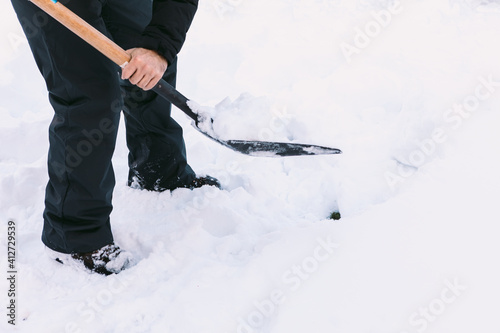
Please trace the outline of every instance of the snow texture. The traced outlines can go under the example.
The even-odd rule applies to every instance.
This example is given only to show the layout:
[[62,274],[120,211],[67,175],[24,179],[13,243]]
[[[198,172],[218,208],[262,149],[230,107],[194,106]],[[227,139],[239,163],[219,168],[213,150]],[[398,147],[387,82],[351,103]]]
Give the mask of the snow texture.
[[[201,4],[180,57],[178,90],[204,107],[206,114],[215,117],[214,130],[221,138],[299,142],[342,148],[344,154],[271,159],[240,155],[200,135],[178,109],[172,115],[184,128],[190,165],[199,173],[219,178],[225,190],[206,188],[156,193],[127,188],[127,154],[123,125],[120,129],[114,161],[117,183],[111,220],[116,243],[133,254],[135,265],[117,275],[105,277],[56,263],[47,256],[40,240],[47,159],[47,130],[52,114],[45,89],[9,1],[1,2],[0,67],[0,236],[0,267],[7,272],[7,222],[13,219],[17,225],[17,326],[7,324],[7,277],[0,278],[2,313],[0,332],[154,332],[391,333],[500,333],[500,281],[498,205],[500,198],[499,153],[500,95],[499,1],[443,0],[384,1],[366,0],[204,0]],[[337,209],[343,216],[338,222],[327,218]]]

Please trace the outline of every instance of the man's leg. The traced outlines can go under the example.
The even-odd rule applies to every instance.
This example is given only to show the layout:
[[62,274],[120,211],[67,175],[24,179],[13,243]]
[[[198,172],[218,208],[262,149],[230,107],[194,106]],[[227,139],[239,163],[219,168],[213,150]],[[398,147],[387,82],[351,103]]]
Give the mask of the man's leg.
[[[195,178],[195,173],[187,163],[185,145],[182,133],[182,129],[170,116],[171,107],[170,103],[152,91],[145,92],[141,89],[126,82],[122,82],[122,88],[125,104],[124,111],[127,134],[127,143],[129,150],[129,185],[149,190],[161,191],[191,184]],[[151,17],[152,9],[150,0],[108,0],[103,10],[103,16],[108,29],[117,43],[125,49],[136,47],[135,41],[149,22]],[[175,87],[176,79],[176,62],[170,64],[164,76],[165,80]]]
[[[122,86],[125,93],[125,104],[124,111],[127,130],[127,142],[129,149],[129,185],[149,190],[159,191],[170,190],[189,184],[195,179],[195,173],[187,163],[185,146],[182,129],[170,116],[171,104],[153,92],[145,92],[134,86]],[[171,84],[175,86],[176,63],[170,65],[164,78]]]
[[[49,131],[49,180],[46,193],[42,241],[53,250],[65,253],[91,252],[113,242],[109,219],[112,208],[111,199],[115,182],[111,159],[114,150],[121,106],[121,98],[116,66],[94,49],[29,2],[25,0],[11,0],[27,37],[36,62],[46,82],[50,100],[55,112]],[[100,15],[102,5],[100,0],[72,0],[65,3],[67,7],[101,31],[106,33],[105,25]]]

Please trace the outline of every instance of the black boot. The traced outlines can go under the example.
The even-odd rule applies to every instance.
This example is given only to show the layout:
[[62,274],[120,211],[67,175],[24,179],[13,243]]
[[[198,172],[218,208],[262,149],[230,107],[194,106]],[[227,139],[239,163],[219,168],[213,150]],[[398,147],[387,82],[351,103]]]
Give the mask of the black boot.
[[47,248],[51,258],[62,264],[81,267],[82,263],[85,268],[91,271],[99,274],[106,275],[116,274],[130,266],[132,259],[132,257],[130,253],[123,251],[117,246],[113,244],[109,244],[95,251],[87,253],[80,253],[66,254],[53,251]]
[[208,176],[201,177],[197,177],[190,183],[182,187],[184,188],[188,188],[192,190],[192,189],[199,188],[206,185],[210,186],[214,186],[218,188],[218,189],[222,189],[220,182],[216,178],[206,175]]

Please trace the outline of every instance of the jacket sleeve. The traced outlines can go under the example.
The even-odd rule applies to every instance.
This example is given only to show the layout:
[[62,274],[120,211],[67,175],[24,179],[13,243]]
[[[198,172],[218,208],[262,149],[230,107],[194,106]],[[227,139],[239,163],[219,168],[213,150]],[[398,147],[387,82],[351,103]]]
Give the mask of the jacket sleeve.
[[151,21],[142,34],[139,46],[148,49],[153,50],[165,57],[169,64],[171,64],[181,49],[186,37],[187,32],[193,19],[198,6],[198,0],[153,0],[153,12]]

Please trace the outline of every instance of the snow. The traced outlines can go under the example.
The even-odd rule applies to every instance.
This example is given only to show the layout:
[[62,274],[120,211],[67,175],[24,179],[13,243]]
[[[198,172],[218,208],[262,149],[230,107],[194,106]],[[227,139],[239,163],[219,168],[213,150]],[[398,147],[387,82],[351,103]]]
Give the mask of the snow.
[[[117,179],[111,223],[117,244],[133,254],[136,265],[116,276],[103,277],[50,261],[40,240],[44,192],[46,181],[47,130],[52,114],[43,84],[9,2],[2,2],[0,70],[0,138],[0,198],[1,248],[7,248],[7,221],[14,220],[17,225],[17,326],[7,324],[7,279],[0,279],[3,309],[1,332],[297,332],[390,333],[499,332],[500,280],[497,204],[500,198],[499,155],[500,92],[499,1],[443,0],[388,1],[306,0],[204,0],[201,4],[180,58],[178,89],[215,120],[214,131],[223,139],[273,140],[330,146],[342,149],[344,154],[270,159],[238,154],[200,135],[178,109],[172,115],[184,127],[190,165],[199,173],[219,177],[225,190],[206,188],[160,193],[134,190],[126,186],[127,156],[123,125],[120,131],[114,162]],[[327,218],[337,208],[343,216],[338,222]],[[0,265],[7,272],[6,254],[1,255]]]

